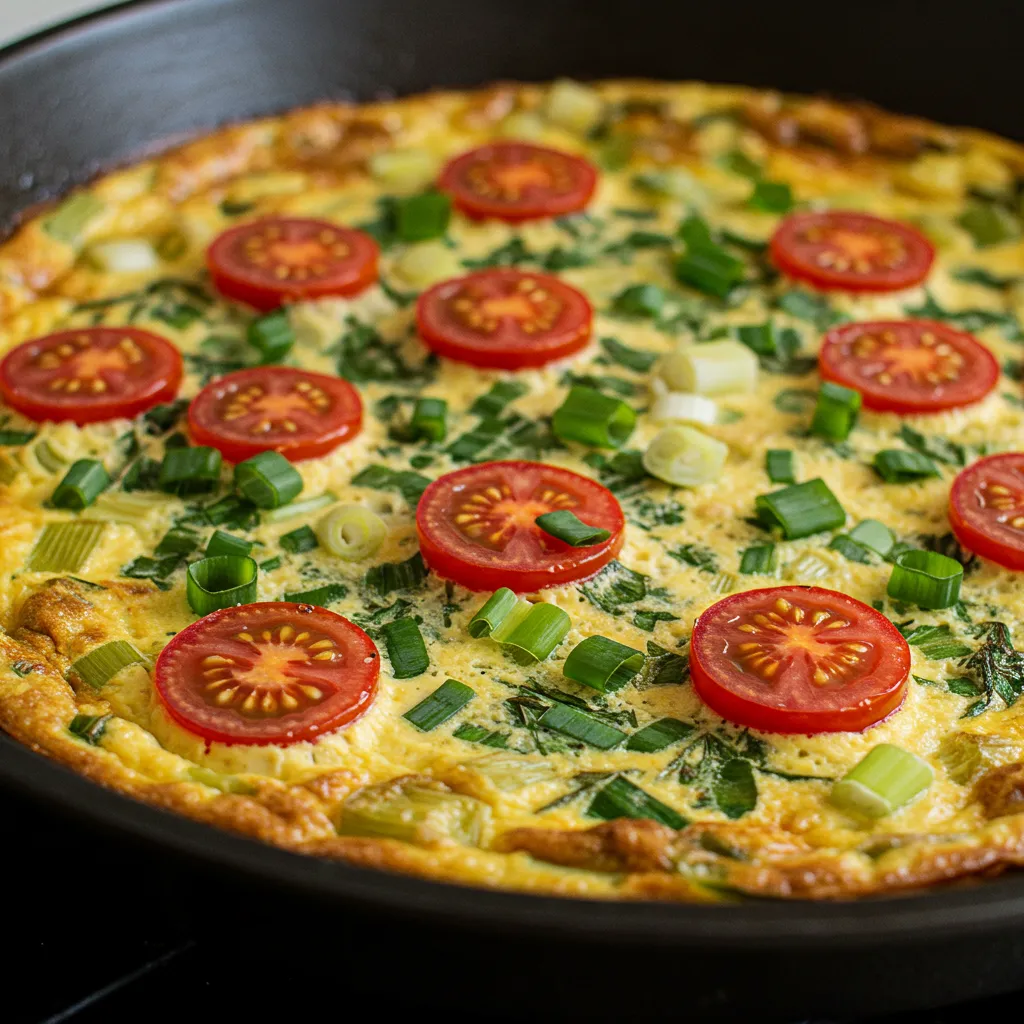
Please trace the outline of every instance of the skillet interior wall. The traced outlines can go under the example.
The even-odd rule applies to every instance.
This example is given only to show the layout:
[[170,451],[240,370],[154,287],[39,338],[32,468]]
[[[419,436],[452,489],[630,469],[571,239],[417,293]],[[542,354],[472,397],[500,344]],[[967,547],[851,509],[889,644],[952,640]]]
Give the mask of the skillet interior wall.
[[777,3],[609,0],[161,0],[130,5],[132,17],[108,15],[86,36],[58,39],[59,61],[28,43],[12,49],[0,66],[0,224],[10,224],[20,210],[57,194],[106,166],[205,127],[337,96],[369,98],[383,91],[406,93],[439,86],[469,86],[504,78],[543,80],[560,76],[693,78],[862,97],[892,108],[1024,138],[1018,101],[1024,82],[1019,42],[1024,36],[1024,4],[1010,0],[975,1],[871,0],[845,4],[784,0]]

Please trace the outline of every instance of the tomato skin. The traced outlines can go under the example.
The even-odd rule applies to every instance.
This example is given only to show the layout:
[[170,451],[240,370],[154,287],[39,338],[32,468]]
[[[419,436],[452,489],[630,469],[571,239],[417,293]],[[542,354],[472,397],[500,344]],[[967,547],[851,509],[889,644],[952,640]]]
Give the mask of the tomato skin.
[[587,205],[595,190],[598,178],[596,168],[583,158],[554,149],[523,142],[507,141],[486,144],[455,157],[443,169],[437,183],[439,190],[450,194],[456,207],[467,216],[478,219],[495,218],[514,223],[534,219],[558,217],[579,211]]
[[[376,242],[364,232],[317,219],[278,217],[268,217],[231,228],[219,235],[207,249],[207,262],[213,283],[218,292],[231,299],[251,305],[261,312],[271,311],[285,303],[331,296],[352,296],[364,290],[377,280],[379,251]],[[274,272],[285,271],[283,278]]]
[[[133,418],[155,405],[175,398],[183,375],[183,359],[175,346],[157,334],[135,328],[90,327],[59,332],[27,341],[9,351],[0,363],[0,394],[7,405],[34,421],[70,421],[80,425],[120,418]],[[58,378],[76,383],[74,391],[50,387]],[[73,372],[76,367],[83,373],[77,378]],[[41,365],[58,361],[59,365]]]
[[[219,610],[201,618],[174,636],[158,657],[154,670],[154,686],[165,711],[179,726],[207,741],[235,745],[283,745],[312,740],[354,722],[370,708],[377,690],[381,656],[367,633],[340,615],[318,607],[284,602],[264,602]],[[243,714],[235,705],[252,692],[273,694],[276,711],[283,707],[276,694],[288,694],[299,708],[276,715]],[[239,688],[231,706],[218,706],[205,694],[232,688]],[[263,658],[271,658],[263,677],[250,686],[245,675],[258,671]],[[326,662],[316,660],[313,650],[324,654],[324,640],[335,658]],[[321,698],[310,698],[300,690],[302,685],[315,687]],[[225,662],[233,662],[240,669],[241,678]],[[271,631],[271,641],[263,641],[262,631]],[[238,639],[248,632],[249,642]]]
[[[1007,452],[981,458],[960,472],[954,481],[950,493],[948,516],[954,535],[963,547],[1010,570],[1024,572],[1024,456],[1023,452]],[[994,494],[990,489],[993,485],[1000,486],[1006,493]],[[1012,521],[1021,518],[1021,527],[1014,526]]]
[[[481,367],[514,370],[538,367],[573,354],[586,347],[592,334],[593,310],[583,293],[554,277],[508,269],[490,269],[437,283],[419,296],[416,309],[417,326],[422,340],[430,349],[447,358]],[[459,305],[469,305],[470,309],[460,310]]]
[[[767,732],[813,735],[826,732],[863,731],[893,713],[904,700],[911,659],[908,643],[890,621],[872,608],[843,594],[821,588],[794,585],[748,591],[732,595],[707,608],[695,623],[690,646],[690,673],[696,693],[714,711],[729,722]],[[839,676],[852,671],[839,659],[845,655],[863,661],[864,673],[836,685],[815,683],[811,671],[823,668]],[[783,630],[760,629],[753,617],[774,614],[786,632],[794,631],[803,641],[786,651]],[[815,610],[829,613],[819,626],[812,625]],[[772,663],[783,670],[769,677],[763,674]],[[819,658],[809,654],[813,648],[822,653]],[[845,622],[839,629],[826,624]]]
[[[884,292],[902,290],[918,284],[927,277],[935,257],[935,250],[930,241],[917,229],[905,224],[861,213],[842,211],[828,211],[819,213],[795,213],[785,218],[772,236],[768,247],[772,260],[781,273],[808,283],[817,288],[857,292]],[[859,260],[866,265],[859,268],[842,265],[844,261]],[[879,246],[889,246],[885,252],[876,251]]]
[[[505,586],[522,594],[589,578],[616,557],[624,541],[624,518],[617,500],[607,489],[589,478],[557,467],[523,461],[481,463],[447,474],[426,488],[417,507],[416,520],[421,554],[432,571],[474,591],[493,591]],[[574,548],[544,533],[533,521],[539,514],[568,507],[585,523],[611,531],[608,539],[591,547]],[[481,526],[477,537],[503,530],[502,546],[488,546],[486,540],[474,540],[465,530],[476,529],[472,521],[463,530],[454,520],[472,506]],[[487,499],[468,505],[478,494]],[[502,492],[499,498],[488,487]]]
[[[294,462],[322,456],[359,434],[362,422],[362,404],[358,391],[345,379],[288,367],[266,366],[233,372],[208,384],[192,401],[188,410],[189,433],[195,444],[216,447],[228,461],[237,463],[266,450],[278,451]],[[247,401],[252,411],[225,421],[224,415]],[[274,404],[272,420],[259,406],[262,401]],[[285,418],[299,429],[284,429]],[[267,421],[275,424],[270,430],[260,429]],[[292,402],[292,407],[282,410],[281,402]],[[318,408],[314,401],[328,403],[324,409]],[[252,396],[255,389],[262,390],[262,395]]]
[[[822,377],[859,391],[865,407],[878,411],[891,411],[904,414],[937,412],[969,405],[981,400],[997,386],[1000,370],[999,364],[988,348],[972,336],[936,321],[908,320],[850,323],[841,325],[826,333],[819,355],[819,371]],[[934,369],[957,374],[954,379],[930,383],[915,377],[908,371],[895,371],[895,379],[885,380],[885,372],[892,378],[891,364],[877,354],[879,349],[912,359],[924,354],[933,358],[933,366],[916,368],[927,373]],[[952,351],[942,357],[920,343],[922,338],[932,338],[931,349],[942,346]],[[858,355],[858,348],[871,350]]]

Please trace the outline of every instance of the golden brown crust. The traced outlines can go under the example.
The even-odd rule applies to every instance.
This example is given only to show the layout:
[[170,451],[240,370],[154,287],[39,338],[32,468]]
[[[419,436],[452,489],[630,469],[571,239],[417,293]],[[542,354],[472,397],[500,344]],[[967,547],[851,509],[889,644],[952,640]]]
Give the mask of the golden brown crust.
[[1015,763],[992,769],[981,777],[975,785],[973,796],[981,805],[987,818],[995,818],[1024,812],[1024,763]]

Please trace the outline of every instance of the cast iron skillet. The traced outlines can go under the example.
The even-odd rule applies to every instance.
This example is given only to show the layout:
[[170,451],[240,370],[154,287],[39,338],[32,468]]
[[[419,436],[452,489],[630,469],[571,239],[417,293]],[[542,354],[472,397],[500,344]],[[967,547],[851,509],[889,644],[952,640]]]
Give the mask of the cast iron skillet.
[[[160,0],[131,4],[48,32],[0,53],[0,220],[10,223],[20,210],[168,139],[226,122],[331,97],[413,92],[435,86],[471,86],[502,78],[549,80],[560,75],[701,78],[863,96],[901,111],[977,125],[1022,137],[1017,100],[1024,83],[1017,47],[1024,28],[1024,7],[1014,3],[852,5],[675,3],[670,7],[591,0],[362,0]],[[360,950],[358,920],[394,920],[387,959],[400,964],[402,985],[436,987],[438,968],[458,986],[460,1007],[520,1006],[526,1013],[583,1016],[789,1014],[853,1014],[935,1005],[1024,985],[1024,875],[921,896],[847,904],[753,902],[714,907],[564,901],[434,884],[300,857],[136,804],[97,787],[0,735],[0,782],[80,817],[79,825],[104,826],[201,871],[190,879],[208,915],[212,903],[254,920],[278,915],[294,926],[297,915],[327,961],[344,953],[349,978],[380,964],[380,950]]]

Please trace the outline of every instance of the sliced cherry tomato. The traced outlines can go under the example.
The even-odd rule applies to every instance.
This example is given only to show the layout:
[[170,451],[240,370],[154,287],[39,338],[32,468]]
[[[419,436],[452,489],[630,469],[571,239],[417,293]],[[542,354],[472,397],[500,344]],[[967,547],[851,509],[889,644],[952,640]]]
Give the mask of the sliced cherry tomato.
[[779,271],[823,289],[884,292],[905,289],[920,283],[927,276],[935,256],[934,247],[922,233],[906,224],[860,213],[832,211],[819,213],[800,213],[787,216],[770,240],[770,255]]
[[949,518],[954,535],[963,547],[1008,569],[1024,571],[1024,452],[1008,452],[989,456],[978,460],[958,474],[951,489],[949,507]]
[[311,740],[355,721],[370,707],[377,688],[380,656],[369,635],[348,620],[323,608],[287,602],[264,602],[224,609],[203,617],[177,634],[161,652],[154,670],[154,685],[167,713],[175,722],[209,742],[256,745],[282,745]]
[[450,193],[457,208],[473,218],[497,218],[511,222],[566,215],[583,209],[590,200],[597,184],[597,172],[592,164],[580,157],[553,149],[522,142],[496,142],[473,149],[455,158],[445,166],[438,181],[438,189]]
[[356,389],[344,379],[294,368],[267,366],[237,371],[211,382],[193,400],[188,411],[189,430],[195,444],[216,447],[228,461],[239,462],[265,450],[277,450],[294,462],[324,455],[359,432],[362,421],[362,402]]
[[272,217],[237,226],[220,234],[209,247],[207,259],[214,286],[226,297],[246,303],[262,311],[272,310],[287,302],[331,296],[349,296],[359,293],[377,280],[378,248],[373,239],[364,232],[315,219]]
[[845,323],[826,334],[819,356],[820,376],[861,392],[865,406],[874,410],[902,413],[928,413],[960,407],[979,401],[997,385],[1000,366],[987,348],[970,335],[953,329],[942,323],[923,320]]
[[33,421],[71,421],[79,425],[124,417],[128,419],[176,396],[183,372],[182,358],[175,346],[160,336],[136,328],[91,327],[60,332],[31,340],[15,347],[0,361],[0,393],[7,404]]
[[[421,554],[433,572],[473,590],[486,591],[507,587],[518,592],[530,592],[590,577],[614,558],[623,544],[624,516],[616,498],[605,487],[586,477],[554,466],[524,461],[505,461],[479,464],[447,474],[426,488],[418,505],[416,518]],[[544,532],[534,522],[539,515],[556,510],[570,510],[587,525],[610,531],[609,539],[589,547],[573,547]]]
[[587,346],[592,330],[592,308],[584,295],[555,277],[509,269],[492,269],[441,282],[421,294],[417,306],[417,325],[426,345],[445,357],[483,367],[509,369],[537,367],[572,354]]
[[724,598],[703,612],[694,626],[690,648],[690,673],[697,693],[715,712],[733,723],[769,732],[814,734],[841,731],[862,731],[885,718],[902,704],[911,661],[908,644],[891,622],[872,608],[841,593],[815,587],[785,586],[748,591]]

